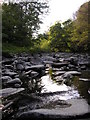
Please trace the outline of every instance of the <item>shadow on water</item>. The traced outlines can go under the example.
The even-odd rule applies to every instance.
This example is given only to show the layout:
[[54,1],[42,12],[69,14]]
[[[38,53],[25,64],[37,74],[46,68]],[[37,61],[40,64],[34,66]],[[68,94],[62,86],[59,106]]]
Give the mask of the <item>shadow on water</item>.
[[[81,97],[85,98],[90,106],[90,93],[89,95],[88,91],[90,88],[90,81],[87,81],[79,80],[79,77],[75,77],[74,78],[73,85],[76,87]],[[86,79],[90,79],[90,71],[82,71],[82,75],[80,77]]]

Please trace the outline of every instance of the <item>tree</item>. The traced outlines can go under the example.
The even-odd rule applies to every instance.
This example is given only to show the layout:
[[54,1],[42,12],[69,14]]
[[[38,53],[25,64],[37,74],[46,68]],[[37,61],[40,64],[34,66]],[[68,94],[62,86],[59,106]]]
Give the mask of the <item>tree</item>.
[[67,42],[68,38],[66,38],[67,34],[66,36],[66,31],[65,31],[63,26],[62,28],[62,24],[59,22],[56,23],[56,24],[50,27],[49,34],[49,39],[51,42],[51,50],[54,51],[66,51],[68,49],[68,45]]
[[[90,47],[89,49],[90,44],[89,37],[88,39],[88,35],[90,28],[90,23],[88,23],[88,22],[90,15],[88,10],[88,6],[89,2],[87,2],[82,5],[80,7],[76,14],[76,19],[73,23],[73,26],[74,30],[73,28],[72,39],[72,46],[71,44],[72,48],[70,48],[74,51],[84,52],[83,51],[85,52],[86,50],[86,52],[90,50]],[[89,46],[88,45],[89,43]]]
[[35,33],[39,28],[40,23],[42,23],[41,18],[40,20],[40,15],[41,15],[46,12],[48,8],[47,3],[46,1],[42,2],[38,0],[39,1],[35,0],[31,0],[30,2],[26,1],[27,2],[11,3],[9,1],[9,4],[3,3],[2,7],[3,11],[2,16],[3,23],[2,24],[3,28],[2,26],[3,37],[2,35],[3,39],[3,42],[6,42],[13,43],[20,46],[20,45],[22,46],[29,45],[33,45],[33,33]]

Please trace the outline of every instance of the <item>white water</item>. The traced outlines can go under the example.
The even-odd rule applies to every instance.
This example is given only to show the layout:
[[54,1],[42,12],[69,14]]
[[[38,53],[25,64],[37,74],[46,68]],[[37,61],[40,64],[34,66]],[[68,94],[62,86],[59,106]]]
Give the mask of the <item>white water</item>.
[[75,98],[81,97],[80,96],[77,90],[75,90],[72,88],[64,84],[59,85],[52,80],[50,76],[51,75],[47,75],[45,76],[44,76],[40,79],[42,79],[42,85],[44,86],[41,92],[43,93],[56,92],[63,92],[61,93],[58,95],[58,94],[51,97],[50,99],[57,100],[55,99],[65,100]]

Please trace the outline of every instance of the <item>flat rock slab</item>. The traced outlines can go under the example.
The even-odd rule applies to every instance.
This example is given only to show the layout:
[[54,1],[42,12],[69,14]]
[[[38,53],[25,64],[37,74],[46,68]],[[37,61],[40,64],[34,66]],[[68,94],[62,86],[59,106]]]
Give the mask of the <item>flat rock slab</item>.
[[58,71],[51,74],[54,76],[59,76],[65,73],[65,71]]
[[83,78],[79,78],[80,81],[90,82],[90,79]]
[[65,73],[65,77],[66,76],[70,74],[74,76],[78,76],[81,75],[81,72],[75,71],[69,71]]
[[11,96],[18,93],[23,91],[25,89],[23,88],[7,88],[5,89],[1,89],[0,92],[0,96],[1,98],[4,97],[2,98],[6,97]]
[[78,118],[84,118],[88,116],[90,119],[90,107],[84,99],[73,99],[66,101],[70,104],[72,105],[69,107],[63,108],[47,109],[38,109],[25,112],[23,112],[19,117],[18,116],[19,120],[37,120],[35,119],[40,120],[47,120],[45,119],[54,120],[67,119],[69,120],[75,118],[75,119]]

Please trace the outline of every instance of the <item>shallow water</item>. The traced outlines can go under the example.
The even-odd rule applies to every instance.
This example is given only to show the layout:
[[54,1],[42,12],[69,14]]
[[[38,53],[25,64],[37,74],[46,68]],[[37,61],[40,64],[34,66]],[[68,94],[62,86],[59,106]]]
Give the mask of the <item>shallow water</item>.
[[[44,93],[50,93],[55,92],[56,94],[52,96],[50,96],[50,99],[53,100],[65,100],[77,98],[85,98],[87,101],[89,105],[90,103],[90,93],[89,95],[88,91],[90,88],[90,80],[89,82],[87,81],[83,81],[79,80],[79,77],[73,77],[72,84],[69,85],[65,84],[58,84],[58,82],[55,82],[48,73],[47,75],[46,75],[41,78],[42,82],[41,82],[44,86],[41,92]],[[90,79],[90,71],[83,71],[80,77],[81,78]],[[62,92],[59,94],[57,93]]]

